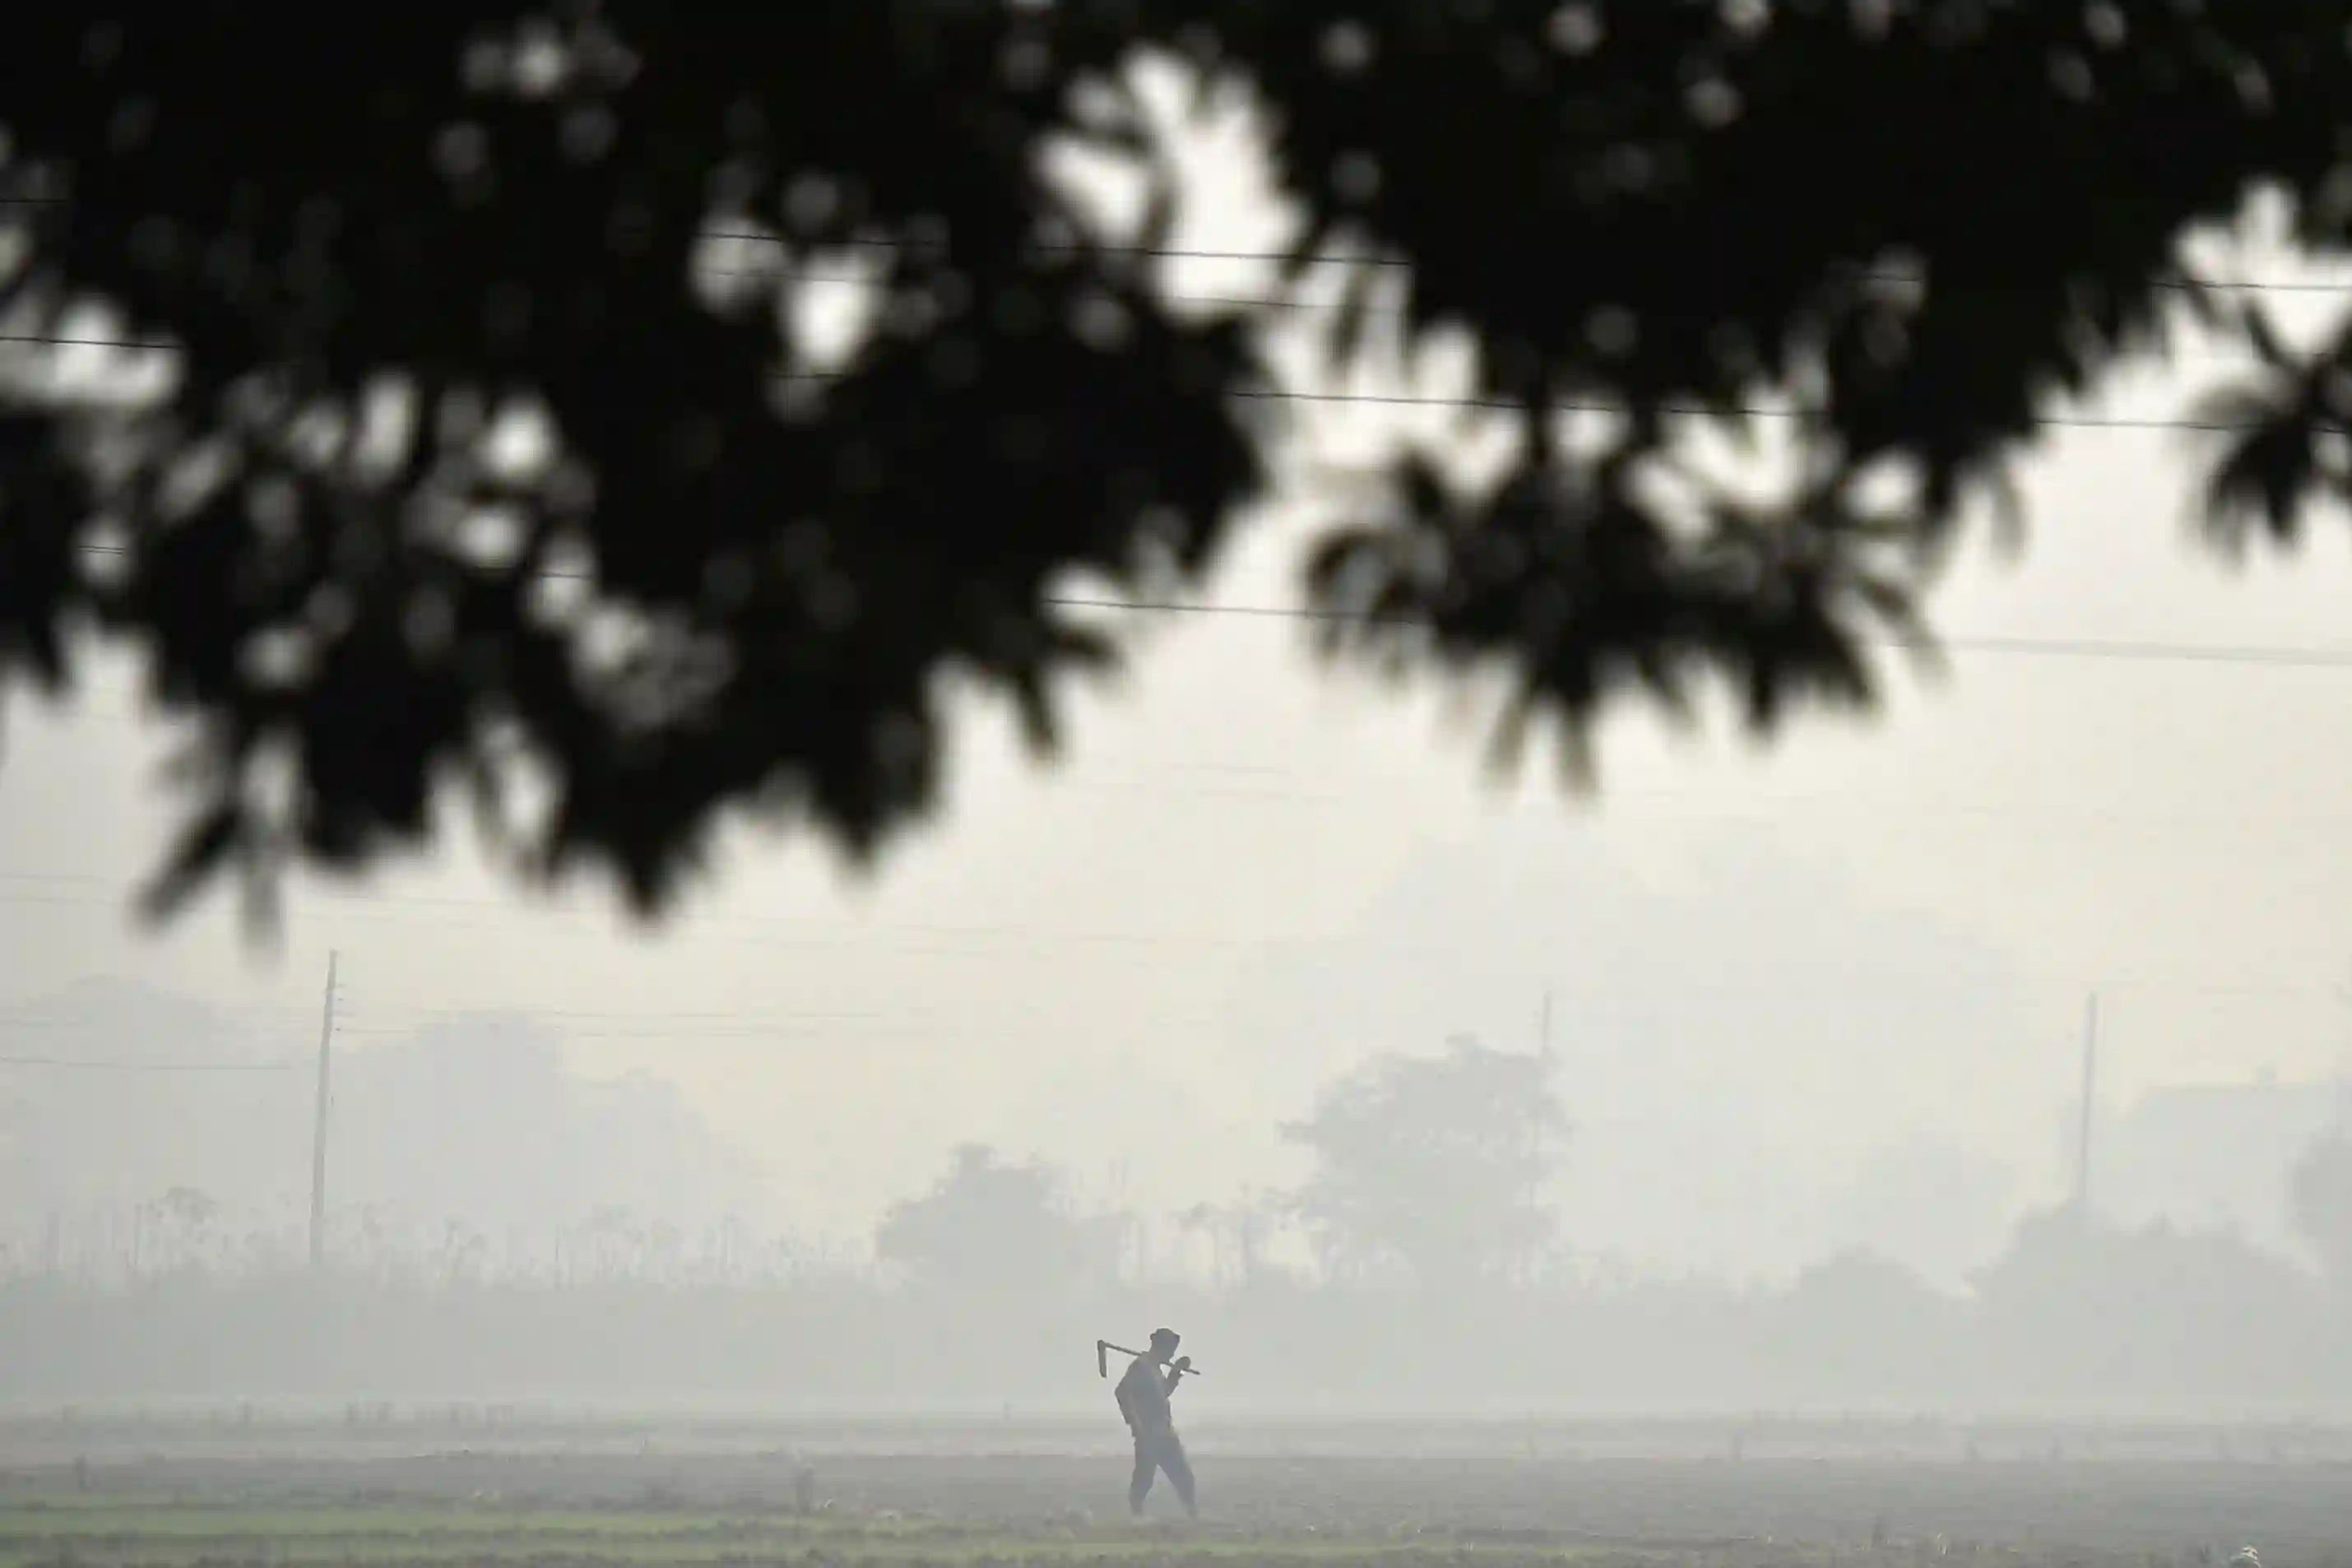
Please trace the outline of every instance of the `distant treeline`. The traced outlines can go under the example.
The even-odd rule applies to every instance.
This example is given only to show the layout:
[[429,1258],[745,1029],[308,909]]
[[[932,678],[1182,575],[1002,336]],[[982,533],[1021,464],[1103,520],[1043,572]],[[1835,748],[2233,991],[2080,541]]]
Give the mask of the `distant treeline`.
[[2224,1236],[2118,1230],[2060,1213],[2029,1221],[1967,1296],[1943,1295],[1882,1258],[1853,1254],[1810,1269],[1784,1289],[1743,1290],[1707,1283],[1342,1285],[1265,1268],[1226,1288],[1137,1286],[1098,1277],[959,1287],[822,1270],[734,1284],[648,1279],[403,1281],[351,1273],[181,1270],[132,1282],[98,1282],[21,1270],[0,1283],[0,1403],[37,1408],[81,1401],[562,1401],[952,1410],[1109,1408],[1093,1361],[1097,1336],[1131,1344],[1161,1322],[1181,1329],[1206,1372],[1196,1404],[1226,1412],[1318,1407],[1373,1411],[1985,1411],[2340,1418],[2352,1411],[2352,1292]]

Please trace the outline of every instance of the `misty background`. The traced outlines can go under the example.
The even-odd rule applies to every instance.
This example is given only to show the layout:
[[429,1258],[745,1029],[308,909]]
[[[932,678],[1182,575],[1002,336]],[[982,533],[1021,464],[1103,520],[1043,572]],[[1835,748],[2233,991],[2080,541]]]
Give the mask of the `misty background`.
[[[1600,791],[1580,799],[1537,757],[1507,784],[1482,774],[1477,705],[1320,669],[1307,624],[1284,616],[1315,508],[1280,506],[1220,573],[1205,613],[1146,616],[1129,678],[1078,702],[1066,757],[1032,767],[1003,715],[970,703],[948,811],[871,879],[751,834],[730,842],[693,907],[652,933],[626,927],[594,888],[515,895],[450,831],[439,859],[361,886],[298,882],[282,939],[257,947],[225,905],[147,932],[125,910],[169,824],[152,792],[174,736],[141,721],[127,668],[63,707],[9,709],[0,810],[0,1399],[527,1396],[993,1406],[1097,1403],[1088,1343],[1174,1323],[1214,1378],[1187,1396],[1266,1406],[2352,1409],[2352,1267],[2344,1141],[2352,1123],[2352,819],[2337,785],[2352,758],[2352,651],[2339,645],[2347,541],[2225,573],[2185,532],[2191,437],[2159,426],[2217,367],[2191,353],[2065,411],[2021,479],[2032,532],[2022,565],[1979,539],[1937,605],[1949,679],[1900,666],[1876,723],[1814,727],[1761,753],[1706,713],[1686,732],[1624,713],[1603,734]],[[1349,1135],[1348,1170],[1449,1172],[1332,1223],[1334,1148],[1297,1131],[1360,1096],[1470,1061],[1525,1075],[1480,1123],[1433,1089]],[[1280,226],[1237,159],[1206,156],[1181,289],[1247,290]],[[316,1042],[327,952],[340,952],[324,1272],[306,1268]],[[1341,462],[1443,414],[1309,405],[1300,445]],[[2077,1204],[2085,1006],[2100,1016],[2087,1201]],[[2288,278],[2257,235],[2218,243],[2215,273]],[[1399,354],[1395,381],[1443,396],[1445,356]],[[1461,1203],[1426,1213],[1432,1193],[1503,1194],[1485,1242]],[[2343,306],[2320,287],[2294,298],[2316,331]]]
[[[1752,1206],[1706,1184],[1775,1179],[1767,1140],[1728,1111],[1679,1126],[1668,1107],[1581,1125],[1566,1048],[1497,1049],[1457,1035],[1434,1051],[1359,1059],[1269,1131],[1297,1175],[1169,1210],[1116,1202],[1123,1163],[1091,1194],[1068,1166],[966,1142],[855,1238],[780,1226],[772,1173],[669,1084],[641,1071],[598,1079],[569,1064],[560,1022],[495,1014],[441,1017],[347,1054],[335,1076],[324,1266],[307,1267],[307,1161],[316,1080],[191,998],[121,983],[79,983],[11,1020],[58,1053],[12,1082],[0,1309],[8,1342],[0,1400],[593,1401],[842,1410],[1071,1410],[1087,1399],[1087,1344],[1176,1321],[1214,1363],[1213,1410],[1446,1412],[1778,1410],[2320,1418],[2352,1407],[2352,1082],[2158,1088],[2093,1118],[2092,1191],[2053,1202],[2035,1172],[1916,1133],[1866,1155],[1846,1188],[1759,1187]],[[1740,1271],[1643,1261],[1622,1214],[1649,1205],[1758,1216],[1748,1247],[1785,1266]],[[1147,1091],[1097,1100],[1147,1119],[1163,1110]],[[1708,1165],[1707,1152],[1741,1127],[1749,1142]]]

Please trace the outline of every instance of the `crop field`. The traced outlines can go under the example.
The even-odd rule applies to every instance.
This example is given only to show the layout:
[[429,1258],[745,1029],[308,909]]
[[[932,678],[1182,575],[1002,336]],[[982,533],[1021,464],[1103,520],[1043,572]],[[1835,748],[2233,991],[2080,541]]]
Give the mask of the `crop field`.
[[1057,1445],[1052,1432],[910,1427],[795,1435],[791,1442],[646,1435],[415,1431],[373,1435],[114,1430],[60,1444],[57,1433],[0,1423],[0,1568],[226,1568],[231,1564],[791,1564],[794,1567],[1213,1564],[1665,1568],[2219,1568],[2241,1544],[2257,1544],[2265,1568],[2352,1568],[2352,1464],[2340,1458],[1948,1458],[1827,1454],[1748,1456],[1505,1451],[1392,1428],[1341,1441],[1206,1431],[1193,1440],[1204,1519],[1183,1523],[1163,1489],[1141,1524],[1124,1516],[1125,1457],[1097,1436]]

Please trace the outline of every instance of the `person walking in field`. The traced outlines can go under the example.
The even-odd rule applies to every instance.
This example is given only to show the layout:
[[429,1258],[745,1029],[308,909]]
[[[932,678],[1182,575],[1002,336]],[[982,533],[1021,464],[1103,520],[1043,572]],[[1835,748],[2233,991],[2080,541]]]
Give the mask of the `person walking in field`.
[[1139,1518],[1158,1473],[1165,1472],[1189,1515],[1197,1518],[1194,1479],[1181,1443],[1174,1430],[1170,1397],[1191,1367],[1191,1358],[1174,1356],[1181,1336],[1163,1327],[1151,1333],[1150,1352],[1136,1356],[1116,1386],[1116,1399],[1134,1438],[1134,1467],[1129,1490],[1130,1511]]

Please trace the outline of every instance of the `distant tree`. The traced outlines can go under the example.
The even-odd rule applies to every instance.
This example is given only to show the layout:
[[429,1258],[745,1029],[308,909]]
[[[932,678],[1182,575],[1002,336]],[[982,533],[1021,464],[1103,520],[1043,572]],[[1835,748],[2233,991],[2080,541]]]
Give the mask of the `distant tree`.
[[[2182,241],[2274,190],[2305,255],[2352,249],[2352,3],[1963,0],[1303,5],[1288,0],[833,0],[719,6],[408,6],[357,26],[334,6],[19,7],[0,75],[8,336],[166,341],[170,352],[24,345],[0,374],[0,677],[63,682],[97,631],[151,658],[162,700],[199,722],[192,816],[163,898],[235,861],[260,879],[290,856],[348,866],[431,839],[443,780],[469,787],[525,871],[609,866],[641,905],[667,894],[729,807],[802,820],[864,852],[935,801],[950,672],[1010,695],[1049,744],[1060,682],[1116,651],[1056,596],[1076,573],[1154,594],[1196,580],[1269,485],[1280,382],[1258,329],[1301,317],[1303,264],[1256,300],[1192,304],[1167,291],[1189,188],[1160,110],[1138,89],[1147,61],[1253,117],[1296,261],[1350,256],[1325,342],[1339,364],[1363,361],[1369,310],[1391,299],[1412,334],[1456,328],[1475,349],[1475,395],[1507,455],[1491,487],[1401,452],[1385,500],[1352,491],[1311,581],[1334,647],[1404,669],[1499,672],[1516,697],[1509,725],[1554,718],[1573,742],[1613,699],[1645,693],[1676,709],[1717,679],[1767,728],[1799,698],[1858,706],[1876,689],[1871,633],[1905,631],[1971,504],[1993,497],[2051,411],[2200,318],[2254,352],[2244,385],[2199,416],[2221,432],[2209,508],[2219,541],[2295,537],[2315,501],[2352,493],[2343,428],[2352,331],[2299,351],[2273,328],[2263,300],[2193,273]],[[1684,437],[1699,426],[1788,437],[1790,482],[1769,494],[1710,473]],[[863,280],[869,329],[844,344],[803,305],[841,276]],[[1079,163],[1132,200],[1090,204],[1060,174]]]
[[955,1149],[947,1173],[927,1195],[893,1205],[876,1230],[876,1255],[925,1285],[963,1290],[1032,1287],[1050,1289],[1098,1282],[1117,1271],[1120,1234],[1116,1222],[1069,1214],[1056,1173],[1040,1163],[1007,1163],[991,1148],[974,1144]]
[[185,1268],[199,1262],[212,1226],[222,1212],[222,1204],[203,1190],[176,1184],[144,1207],[158,1227],[155,1238],[167,1268]]
[[1931,1274],[1937,1283],[1952,1282],[1998,1252],[2007,1239],[2014,1210],[2015,1173],[1999,1160],[1931,1140],[1915,1137],[1884,1146],[1866,1156],[1838,1208],[1845,1242],[1860,1249]]
[[452,1216],[445,1219],[436,1249],[434,1268],[442,1283],[453,1283],[471,1277],[479,1269],[487,1255],[488,1240],[481,1233],[460,1218]]
[[587,1228],[596,1268],[605,1273],[616,1276],[630,1273],[642,1244],[642,1231],[635,1216],[625,1205],[604,1205],[594,1209],[588,1218]]
[[2352,1135],[2339,1131],[2313,1143],[2297,1160],[2290,1172],[2290,1216],[2296,1231],[2317,1254],[2333,1279],[2352,1289]]
[[[399,1222],[422,1227],[415,1240],[422,1267],[431,1268],[439,1219],[456,1215],[494,1235],[558,1220],[598,1216],[592,1242],[615,1272],[648,1270],[646,1225],[656,1216],[696,1221],[719,1214],[751,1188],[757,1167],[734,1152],[672,1085],[646,1079],[600,1082],[580,1076],[565,1060],[560,1029],[523,1014],[445,1016],[355,1058],[336,1074],[337,1103],[351,1110],[350,1126],[337,1135],[338,1190],[347,1203],[383,1202]],[[436,1130],[428,1145],[408,1132],[423,1124]]]
[[2042,1392],[2097,1390],[2142,1397],[2189,1389],[2216,1397],[2289,1373],[2297,1362],[2321,1361],[2311,1337],[2317,1326],[2312,1284],[2303,1271],[2230,1231],[2182,1231],[2164,1223],[2128,1229],[2069,1208],[2031,1215],[2018,1225],[2003,1255],[1973,1275],[1979,1331],[1988,1352],[2020,1373],[2042,1380]]
[[1555,1228],[1542,1197],[1568,1131],[1567,1117],[1549,1081],[1554,1063],[1549,1054],[1514,1055],[1457,1038],[1438,1058],[1381,1057],[1340,1079],[1320,1096],[1310,1117],[1284,1127],[1285,1136],[1310,1151],[1316,1164],[1309,1179],[1294,1195],[1295,1209],[1334,1273],[1359,1277],[1400,1265],[1424,1285],[1445,1285],[1496,1275],[1543,1252]]
[[1918,1386],[1951,1364],[1966,1322],[1962,1303],[1936,1290],[1915,1270],[1874,1250],[1848,1249],[1801,1270],[1784,1295],[1758,1308],[1771,1335],[1767,1363],[1780,1366],[1802,1384],[1828,1377],[1844,1392],[1867,1390],[1880,1397]]
[[1262,1267],[1265,1241],[1273,1223],[1266,1199],[1252,1193],[1228,1204],[1199,1203],[1184,1210],[1177,1218],[1183,1227],[1205,1237],[1210,1247],[1212,1278],[1218,1285],[1254,1284]]
[[158,1202],[158,1209],[171,1223],[191,1233],[203,1231],[221,1214],[221,1205],[213,1197],[201,1190],[186,1186],[173,1186]]

